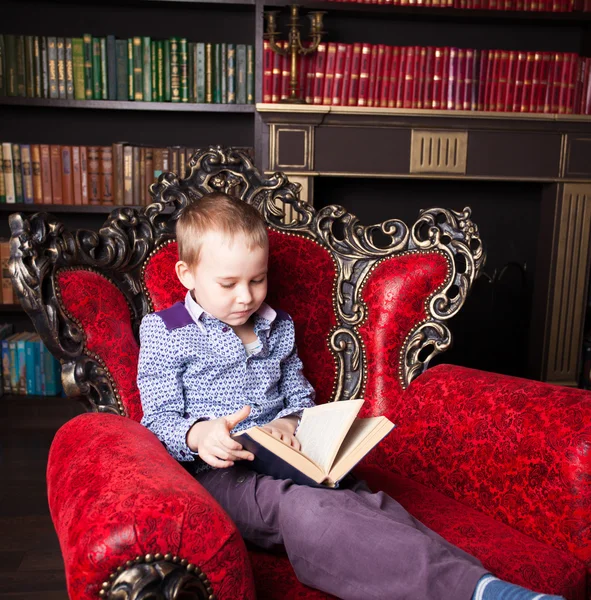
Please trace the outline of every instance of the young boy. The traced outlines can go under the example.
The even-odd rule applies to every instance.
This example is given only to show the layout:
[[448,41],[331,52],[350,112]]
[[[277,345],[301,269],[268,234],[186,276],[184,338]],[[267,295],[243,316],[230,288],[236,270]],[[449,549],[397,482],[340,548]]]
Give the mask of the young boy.
[[313,406],[314,390],[304,377],[295,346],[294,327],[289,316],[266,305],[268,242],[264,220],[252,206],[223,194],[213,192],[184,209],[176,225],[180,259],[175,272],[188,291],[184,302],[145,317],[141,323],[138,380],[144,414],[142,423],[157,435],[174,458],[184,464],[230,515],[246,540],[262,548],[284,547],[299,581],[344,599],[477,600],[549,600],[557,596],[540,595],[502,581],[487,573],[478,560],[452,545],[412,517],[397,502],[382,492],[373,494],[363,482],[352,481],[347,488],[335,490],[301,486],[255,473],[247,467],[253,456],[232,439],[230,434],[258,424],[275,436],[298,449],[296,430],[303,408]]

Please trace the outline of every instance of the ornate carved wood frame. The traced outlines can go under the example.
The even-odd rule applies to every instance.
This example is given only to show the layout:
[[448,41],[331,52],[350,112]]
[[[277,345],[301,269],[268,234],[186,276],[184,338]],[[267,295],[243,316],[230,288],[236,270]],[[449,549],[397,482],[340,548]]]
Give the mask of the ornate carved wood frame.
[[149,255],[161,245],[174,239],[174,225],[179,214],[185,206],[210,191],[224,191],[250,203],[262,212],[269,225],[283,232],[305,237],[325,247],[332,255],[338,270],[333,303],[339,326],[330,334],[330,348],[337,361],[337,383],[333,399],[339,400],[362,395],[365,376],[363,349],[357,330],[367,314],[360,292],[370,272],[384,259],[410,252],[437,251],[447,257],[450,275],[442,289],[436,290],[427,303],[428,318],[416,326],[403,345],[399,377],[403,389],[424,370],[432,358],[449,347],[452,337],[444,322],[457,313],[465,301],[469,289],[484,263],[485,253],[468,207],[460,213],[444,209],[425,209],[411,228],[396,218],[374,225],[364,226],[341,206],[331,205],[317,211],[298,197],[300,185],[291,183],[281,172],[263,178],[246,154],[236,150],[211,147],[193,155],[184,178],[165,172],[151,188],[153,203],[141,209],[116,207],[99,232],[82,229],[70,231],[51,214],[38,213],[28,218],[19,213],[10,216],[11,238],[10,271],[21,303],[49,348],[62,362],[65,388],[70,396],[84,397],[88,407],[94,410],[122,413],[112,380],[99,360],[86,351],[84,334],[61,306],[56,287],[56,274],[64,268],[87,268],[105,275],[115,283],[127,299],[136,334],[142,317],[152,309],[143,285],[143,265]]

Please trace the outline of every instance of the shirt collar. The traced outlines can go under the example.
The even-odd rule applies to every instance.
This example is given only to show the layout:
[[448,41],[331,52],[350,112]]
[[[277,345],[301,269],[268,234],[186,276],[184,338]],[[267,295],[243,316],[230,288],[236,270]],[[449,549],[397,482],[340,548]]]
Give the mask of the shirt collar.
[[[201,307],[193,298],[190,289],[185,296],[185,306],[194,321],[203,332],[205,332],[205,327],[201,319],[203,315],[214,318]],[[263,302],[256,312],[256,314],[270,324],[276,319],[277,315],[276,311],[267,304]]]

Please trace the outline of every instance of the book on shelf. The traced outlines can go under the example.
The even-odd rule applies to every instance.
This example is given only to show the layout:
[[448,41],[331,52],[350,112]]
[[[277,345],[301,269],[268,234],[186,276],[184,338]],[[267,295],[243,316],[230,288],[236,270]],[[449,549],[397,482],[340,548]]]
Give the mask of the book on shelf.
[[395,6],[413,6],[413,8],[443,8],[469,10],[508,11],[549,12],[553,13],[576,12],[591,12],[591,0],[585,0],[424,0],[418,4],[408,0],[327,0],[334,2],[346,2],[360,4],[375,4]]
[[358,418],[358,414],[363,404],[362,398],[339,402],[335,402],[304,409],[296,436],[301,445],[300,451],[273,436],[263,428],[258,426],[253,427],[232,436],[244,447],[255,455],[255,460],[250,463],[249,467],[259,472],[281,479],[290,479],[299,484],[317,486],[338,487],[340,481],[394,428],[394,424],[384,416],[365,418]]
[[2,304],[14,304],[15,300],[9,268],[10,250],[10,244],[9,240],[0,240],[0,259],[2,284],[1,295],[0,297]]
[[[589,72],[591,59],[571,52],[542,52],[446,47],[394,46],[364,43],[347,44],[329,42],[320,44],[312,57],[298,56],[298,65],[300,96],[311,104],[393,108],[507,112],[538,112],[558,114],[590,114]],[[275,103],[287,97],[286,74],[283,59],[271,50],[266,39],[263,45],[263,101]]]
[[[0,95],[57,99],[163,102],[246,104],[254,104],[254,49],[252,45],[225,43],[207,44],[216,60],[206,60],[206,44],[181,37],[159,40],[146,36],[136,36],[126,39],[118,39],[113,35],[98,37],[87,33],[77,37],[41,36],[0,34]],[[210,95],[206,93],[206,81],[211,83]]]

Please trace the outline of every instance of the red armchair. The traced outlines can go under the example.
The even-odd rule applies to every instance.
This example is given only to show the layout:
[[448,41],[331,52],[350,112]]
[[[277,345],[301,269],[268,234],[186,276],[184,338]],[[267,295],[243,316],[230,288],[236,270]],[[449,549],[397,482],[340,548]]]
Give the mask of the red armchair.
[[542,591],[563,594],[570,600],[589,598],[586,576],[591,559],[591,394],[444,364],[424,372],[431,358],[448,347],[451,339],[445,322],[460,309],[485,257],[468,208],[461,213],[438,209],[422,211],[412,228],[396,220],[365,228],[340,206],[330,206],[316,212],[298,199],[298,188],[279,173],[264,179],[243,153],[213,147],[194,155],[185,179],[166,172],[152,188],[153,204],[141,210],[116,208],[100,231],[69,231],[49,214],[11,215],[11,273],[21,302],[51,351],[61,360],[65,393],[84,402],[93,413],[76,417],[61,428],[52,444],[47,473],[50,510],[62,546],[70,598],[171,598],[266,599],[323,598],[327,596],[298,583],[285,557],[247,549],[228,516],[190,475],[170,457],[155,436],[138,424],[142,411],[135,381],[138,351],[137,330],[143,314],[169,306],[185,294],[173,271],[176,254],[174,223],[180,209],[213,189],[231,193],[261,209],[270,227],[270,304],[288,311],[295,320],[299,351],[320,402],[366,397],[365,415],[385,414],[399,426],[356,470],[375,489],[385,489],[423,522],[475,556],[500,577]]

